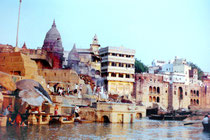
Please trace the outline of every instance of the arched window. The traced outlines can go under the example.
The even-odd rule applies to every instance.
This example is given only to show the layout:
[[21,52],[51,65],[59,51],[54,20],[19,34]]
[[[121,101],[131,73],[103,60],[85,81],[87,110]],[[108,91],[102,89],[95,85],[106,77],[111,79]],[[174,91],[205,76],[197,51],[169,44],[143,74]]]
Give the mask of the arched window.
[[178,91],[179,99],[182,100],[183,98],[183,91],[182,87],[179,87]]
[[157,102],[159,103],[160,102],[160,98],[158,96],[157,98]]
[[149,89],[149,93],[152,93],[152,87],[150,85]]
[[156,93],[156,87],[153,87],[153,93]]
[[197,95],[199,98],[199,91],[197,91]]
[[196,104],[196,100],[194,98],[193,104],[195,105]]
[[152,97],[150,95],[149,100],[149,102],[152,102]]
[[157,88],[157,92],[159,95],[160,91],[160,88],[158,86]]
[[191,103],[190,101],[191,105],[193,104],[193,100],[191,98]]
[[197,105],[199,105],[199,100],[197,98]]
[[156,97],[153,97],[153,102],[156,102]]

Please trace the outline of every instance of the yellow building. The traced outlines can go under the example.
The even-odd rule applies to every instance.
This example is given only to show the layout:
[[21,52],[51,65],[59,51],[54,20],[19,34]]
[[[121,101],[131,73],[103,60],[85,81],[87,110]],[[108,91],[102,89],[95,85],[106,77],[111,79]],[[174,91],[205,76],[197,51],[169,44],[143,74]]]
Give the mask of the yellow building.
[[106,47],[100,49],[99,52],[100,55],[102,60],[101,61],[101,76],[104,77],[106,86],[106,91],[107,89],[108,93],[121,95],[126,95],[130,96],[132,94],[133,90],[133,84],[135,80],[134,77],[135,70],[134,66],[135,60],[134,56],[135,54],[135,50],[129,49],[122,47]]

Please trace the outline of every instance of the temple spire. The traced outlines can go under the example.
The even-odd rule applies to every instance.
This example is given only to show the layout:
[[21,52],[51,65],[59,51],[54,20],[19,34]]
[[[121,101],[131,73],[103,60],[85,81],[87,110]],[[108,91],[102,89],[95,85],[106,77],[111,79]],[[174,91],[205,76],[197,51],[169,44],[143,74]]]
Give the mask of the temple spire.
[[93,43],[91,44],[98,44],[98,38],[96,34],[95,35],[93,39]]
[[25,41],[22,47],[22,49],[27,49],[26,45]]
[[73,49],[74,50],[76,50],[76,44],[74,42]]
[[56,27],[55,20],[54,18],[52,27]]

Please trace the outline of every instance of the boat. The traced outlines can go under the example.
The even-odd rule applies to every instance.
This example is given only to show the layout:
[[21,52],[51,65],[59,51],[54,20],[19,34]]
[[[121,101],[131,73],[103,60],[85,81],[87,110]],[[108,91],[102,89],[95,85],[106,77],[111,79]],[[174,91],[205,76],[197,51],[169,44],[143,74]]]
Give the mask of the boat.
[[151,115],[150,114],[149,119],[156,120],[172,120],[181,121],[187,118],[189,116],[183,115],[166,115],[162,114],[160,115]]
[[149,119],[156,120],[163,120],[164,119],[164,115],[151,115],[150,114]]

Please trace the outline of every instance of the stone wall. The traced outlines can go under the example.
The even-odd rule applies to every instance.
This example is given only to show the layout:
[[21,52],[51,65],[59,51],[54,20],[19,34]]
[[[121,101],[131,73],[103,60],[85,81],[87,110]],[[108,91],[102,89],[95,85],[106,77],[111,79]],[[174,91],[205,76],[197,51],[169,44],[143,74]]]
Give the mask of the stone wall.
[[141,114],[142,117],[145,117],[146,113],[146,111],[144,107],[140,106],[135,106],[135,104],[131,104],[115,103],[105,103],[100,102],[93,104],[93,107],[86,107],[80,108],[80,116],[82,119],[99,122],[103,122],[108,120],[112,123],[133,123],[136,118],[136,113]]
[[53,81],[58,82],[71,83],[75,83],[79,84],[79,77],[77,73],[75,71],[71,70],[67,70],[57,69],[58,70],[52,69],[41,69],[43,70],[39,70],[39,74],[44,77],[47,82]]
[[21,53],[19,52],[13,52],[11,53],[0,53],[0,71],[6,72],[7,73],[14,76],[13,77],[15,82],[22,79],[32,79],[38,81],[46,90],[46,83],[42,76],[39,76],[38,72],[38,68],[35,62],[36,61],[31,60],[29,56]]
[[131,96],[131,95],[133,92],[133,84],[132,82],[128,82],[114,81],[108,81],[108,89],[109,93],[113,94],[117,94],[121,96],[124,95],[126,95]]

